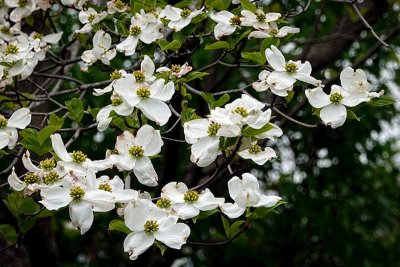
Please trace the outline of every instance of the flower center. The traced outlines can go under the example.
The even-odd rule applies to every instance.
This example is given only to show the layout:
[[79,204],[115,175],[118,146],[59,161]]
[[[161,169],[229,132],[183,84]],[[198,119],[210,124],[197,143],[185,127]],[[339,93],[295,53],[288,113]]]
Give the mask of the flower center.
[[195,191],[187,191],[184,195],[184,201],[188,203],[193,203],[197,201],[198,201],[199,197],[199,194]]
[[243,107],[237,107],[234,111],[234,112],[239,114],[243,117],[247,117],[248,115],[248,111]]
[[39,183],[39,177],[35,174],[32,172],[30,172],[25,175],[24,181],[26,184],[30,184]]
[[142,31],[142,29],[138,26],[132,26],[129,31],[129,34],[132,36],[138,36]]
[[145,99],[149,98],[151,94],[149,89],[145,87],[140,87],[136,92],[136,93],[140,98]]
[[21,8],[26,6],[28,1],[26,0],[19,0],[18,2],[18,6],[21,7]]
[[0,129],[2,129],[6,127],[7,127],[8,120],[2,116],[0,114]]
[[8,54],[16,54],[19,52],[19,48],[16,45],[10,44],[5,48],[5,53]]
[[40,33],[35,33],[33,37],[35,39],[42,39],[43,37],[44,36]]
[[241,22],[240,17],[238,16],[233,16],[229,21],[231,25],[236,26],[240,26]]
[[285,66],[285,68],[286,72],[290,73],[294,73],[297,72],[298,68],[296,64],[293,62],[288,62]]
[[146,77],[145,78],[145,74],[141,71],[134,71],[133,74],[135,78],[136,82],[144,82]]
[[88,19],[89,22],[92,23],[96,17],[96,15],[94,14],[90,14],[87,19]]
[[78,163],[82,163],[86,161],[87,156],[81,151],[73,151],[72,156],[71,156],[73,160],[73,162]]
[[162,198],[158,199],[156,204],[158,208],[165,209],[169,208],[171,205],[171,201],[169,199],[165,198]]
[[216,135],[218,131],[221,127],[221,125],[217,123],[212,122],[209,126],[207,132],[209,136],[216,136]]
[[261,152],[262,150],[260,146],[256,144],[251,144],[253,145],[250,145],[249,149],[249,153],[253,154],[257,154]]
[[51,170],[51,169],[55,168],[56,164],[54,160],[52,159],[46,159],[41,161],[40,161],[39,165],[41,169],[47,170]]
[[0,31],[2,34],[6,34],[6,35],[10,34],[10,28],[6,26],[2,26],[0,30]]
[[108,192],[112,192],[112,187],[107,183],[101,183],[98,187],[99,190],[107,191]]
[[70,193],[71,198],[75,201],[79,201],[85,194],[85,192],[83,188],[79,186],[75,186],[71,188]]
[[180,14],[181,17],[186,18],[191,14],[191,10],[190,10],[186,8],[182,9],[182,10]]
[[59,176],[55,171],[52,171],[44,177],[44,180],[43,178],[45,184],[49,185],[54,183],[58,181],[60,177]]
[[331,94],[330,97],[330,101],[333,103],[338,103],[343,100],[343,95],[339,94],[341,93],[335,92]]
[[149,220],[145,222],[144,227],[144,232],[148,234],[153,233],[159,230],[159,225],[157,221],[153,220]]
[[178,73],[179,72],[181,68],[180,65],[174,64],[171,66],[171,71],[174,73]]
[[112,106],[118,106],[122,104],[123,102],[122,97],[121,99],[118,95],[117,97],[111,99],[111,102]]
[[118,9],[122,9],[126,6],[125,5],[121,0],[115,0],[114,3],[116,8]]
[[136,159],[139,159],[143,157],[144,155],[144,148],[143,150],[142,146],[132,146],[129,150],[129,154]]
[[110,75],[110,79],[112,80],[116,80],[121,78],[122,76],[121,72],[118,70],[114,70]]
[[271,29],[269,33],[270,33],[271,36],[276,36],[279,32],[279,30],[277,29]]
[[259,11],[257,12],[256,13],[256,17],[259,22],[264,22],[266,19],[266,17],[264,13],[260,11]]

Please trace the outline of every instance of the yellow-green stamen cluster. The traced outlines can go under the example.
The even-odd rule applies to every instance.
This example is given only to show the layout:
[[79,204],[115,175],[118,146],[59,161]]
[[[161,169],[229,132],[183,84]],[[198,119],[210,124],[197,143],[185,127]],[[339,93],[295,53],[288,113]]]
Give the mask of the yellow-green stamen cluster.
[[171,66],[171,71],[174,73],[178,73],[179,72],[181,68],[180,65],[174,64]]
[[199,194],[195,191],[187,191],[184,195],[184,201],[188,203],[193,203],[197,201],[198,201],[199,197]]
[[230,24],[234,26],[240,26],[241,22],[240,18],[239,16],[235,16],[230,19]]
[[28,1],[29,0],[19,0],[18,2],[18,6],[21,7],[21,8],[26,6]]
[[297,72],[298,68],[296,64],[294,62],[290,62],[286,64],[285,67],[286,72],[291,73],[293,73]]
[[108,192],[112,192],[112,187],[107,183],[101,183],[98,187],[99,190],[107,191]]
[[122,104],[123,102],[122,98],[118,97],[115,97],[111,99],[112,106],[118,106]]
[[87,19],[88,19],[89,22],[92,23],[96,17],[96,15],[94,14],[90,14]]
[[269,32],[270,35],[272,36],[276,36],[279,32],[279,30],[277,29],[271,29]]
[[32,172],[30,172],[25,175],[24,181],[26,184],[30,184],[39,183],[39,179],[40,180],[38,176],[34,173]]
[[8,120],[2,116],[0,114],[0,129],[7,127]]
[[169,208],[171,205],[171,201],[169,199],[165,198],[162,198],[158,199],[156,204],[158,208],[165,209]]
[[132,36],[138,36],[142,31],[142,29],[138,26],[132,26],[129,31],[129,34]]
[[55,168],[56,164],[54,160],[52,159],[45,159],[39,162],[41,163],[39,165],[41,169],[46,170],[50,170],[54,168]]
[[338,103],[342,101],[343,99],[343,95],[339,94],[341,93],[335,92],[331,94],[330,97],[330,101],[333,103]]
[[110,75],[110,79],[112,80],[116,80],[121,78],[122,76],[121,72],[118,70],[114,70]]
[[46,175],[43,179],[44,183],[48,185],[52,184],[56,182],[60,179],[60,177],[55,171],[51,171],[50,173]]
[[123,9],[125,6],[125,4],[120,0],[114,0],[115,7],[118,9]]
[[81,151],[73,151],[72,156],[71,156],[73,160],[73,162],[78,163],[82,163],[86,161],[87,156]]
[[79,186],[75,186],[71,188],[70,193],[71,198],[75,201],[79,201],[85,194],[85,192],[83,188]]
[[143,157],[144,155],[144,151],[142,147],[143,146],[132,146],[129,150],[130,155],[136,159],[139,159]]
[[42,39],[43,37],[44,36],[40,33],[35,33],[33,37],[35,39]]
[[144,232],[148,234],[153,233],[157,231],[158,231],[159,227],[159,225],[157,221],[153,220],[149,220],[145,222],[144,227]]
[[254,154],[256,154],[262,152],[262,150],[260,146],[256,144],[251,144],[253,145],[250,145],[249,149],[249,153]]
[[3,34],[9,35],[10,33],[10,28],[6,26],[2,26],[0,29],[0,32]]
[[145,74],[141,71],[134,71],[133,74],[135,78],[136,82],[144,82],[145,80]]
[[138,96],[143,99],[145,99],[149,98],[151,94],[150,90],[146,87],[143,87],[139,88],[136,92],[137,96]]
[[217,123],[212,122],[209,126],[207,131],[208,135],[212,137],[212,136],[216,136],[216,135],[218,131],[221,127],[221,125]]
[[243,107],[237,107],[234,111],[234,112],[239,114],[243,117],[247,117],[248,115],[248,111]]
[[186,18],[191,14],[191,10],[190,10],[186,8],[184,8],[183,10],[182,8],[181,14],[180,12],[181,17]]
[[259,22],[265,22],[266,18],[265,14],[262,12],[256,12],[256,17]]
[[19,52],[19,48],[16,45],[10,44],[5,48],[5,53],[8,54],[16,54]]

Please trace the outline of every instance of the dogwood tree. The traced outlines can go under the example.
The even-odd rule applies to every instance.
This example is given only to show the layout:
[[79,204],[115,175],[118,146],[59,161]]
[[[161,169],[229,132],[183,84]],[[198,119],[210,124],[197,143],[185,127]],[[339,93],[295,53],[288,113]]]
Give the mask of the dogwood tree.
[[[156,1],[44,1],[38,0],[6,1],[0,3],[0,87],[1,92],[0,123],[0,152],[4,162],[2,186],[5,205],[15,218],[14,222],[1,225],[9,248],[24,245],[24,238],[41,218],[50,217],[63,222],[60,227],[77,230],[81,235],[92,235],[97,222],[107,218],[108,230],[122,232],[123,250],[131,260],[136,260],[153,246],[160,249],[162,255],[166,249],[180,250],[187,245],[208,245],[229,243],[252,229],[251,225],[259,220],[265,220],[283,204],[292,202],[277,191],[268,190],[255,166],[267,166],[284,159],[275,146],[285,133],[284,120],[308,128],[327,128],[331,131],[348,123],[357,128],[357,107],[368,105],[372,108],[392,104],[393,100],[374,84],[368,73],[351,62],[330,69],[314,71],[311,63],[289,52],[293,40],[302,29],[293,23],[292,18],[305,13],[310,3],[302,5],[299,12],[276,10],[266,1]],[[211,220],[219,216],[220,232],[211,239],[191,235],[199,220]],[[307,107],[299,120],[296,113],[286,112],[288,107],[297,104]],[[171,173],[163,172],[172,161],[177,169]],[[353,5],[361,20],[366,21],[353,0]],[[380,46],[386,43],[372,30]],[[238,78],[228,74],[234,68]],[[62,214],[68,209],[69,217]]]

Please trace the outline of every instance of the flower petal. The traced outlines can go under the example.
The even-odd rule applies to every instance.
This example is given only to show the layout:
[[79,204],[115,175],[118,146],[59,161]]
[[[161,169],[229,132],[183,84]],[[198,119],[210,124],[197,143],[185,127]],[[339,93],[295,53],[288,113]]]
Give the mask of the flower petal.
[[190,234],[190,230],[189,226],[183,223],[173,223],[162,229],[154,233],[155,238],[163,243],[167,246],[171,248],[177,249],[181,249],[181,246],[186,243],[186,241]]
[[310,104],[315,108],[321,108],[330,104],[329,96],[323,91],[321,87],[318,87],[314,89],[307,89],[305,92],[306,97],[307,97]]
[[138,160],[137,160],[135,165],[133,169],[135,175],[140,183],[141,183],[148,186],[155,186],[157,185],[158,177],[156,171],[155,171],[150,159],[148,157],[144,157]]
[[57,210],[68,205],[72,200],[69,193],[70,193],[68,189],[60,187],[56,186],[58,187],[51,187],[48,189],[40,191],[42,199],[41,201],[38,201],[43,204],[48,210]]
[[21,108],[14,112],[8,120],[7,127],[22,129],[26,128],[29,125],[31,121],[31,114],[29,109],[27,108]]
[[69,210],[71,221],[74,227],[79,228],[80,232],[82,235],[87,232],[90,228],[93,222],[94,218],[94,216],[91,205],[88,202],[84,201],[72,201],[69,206]]
[[222,203],[224,204],[220,204],[221,211],[230,218],[236,218],[240,217],[245,211],[246,209],[247,208],[238,206],[236,203]]
[[68,153],[66,149],[60,134],[55,134],[51,135],[52,146],[54,151],[61,160],[68,162],[72,162],[72,158],[71,157]]
[[153,245],[155,239],[154,235],[149,235],[144,232],[133,232],[135,233],[131,233],[125,238],[123,246],[124,246],[124,251],[129,253],[130,257],[131,260],[135,260],[141,254],[147,250],[147,249]]
[[344,105],[340,104],[331,104],[321,109],[320,113],[320,117],[323,123],[332,127],[332,128],[336,128],[342,126],[344,123],[346,119],[347,115],[347,111]]

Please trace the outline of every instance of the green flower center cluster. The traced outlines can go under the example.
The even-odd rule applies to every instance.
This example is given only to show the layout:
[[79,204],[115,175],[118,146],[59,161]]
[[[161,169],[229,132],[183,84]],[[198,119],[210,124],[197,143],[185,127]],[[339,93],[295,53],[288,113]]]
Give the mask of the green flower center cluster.
[[85,192],[83,188],[79,186],[75,186],[71,188],[70,193],[71,198],[75,201],[78,201],[82,199],[82,198],[85,194]]
[[190,10],[186,8],[182,9],[182,10],[180,14],[181,17],[186,18],[191,14],[191,10]]
[[87,156],[81,151],[73,151],[72,156],[73,162],[78,163],[82,163],[86,161]]
[[145,80],[145,74],[141,71],[134,71],[133,74],[135,78],[136,82],[144,82]]
[[94,14],[90,14],[87,19],[88,19],[89,22],[92,23],[96,17],[96,15]]
[[294,62],[290,62],[286,64],[285,67],[286,72],[291,73],[293,73],[297,72],[298,68],[296,64]]
[[158,199],[156,204],[158,208],[165,209],[169,208],[171,205],[171,201],[169,199],[165,198],[162,198]]
[[123,9],[125,6],[125,4],[120,0],[114,0],[115,7],[118,9]]
[[132,26],[129,31],[129,34],[132,36],[138,36],[142,31],[142,29],[138,26]]
[[266,15],[264,13],[260,12],[256,12],[256,17],[259,22],[265,22],[266,18]]
[[277,29],[271,29],[269,33],[271,36],[276,36],[279,32],[279,30]]
[[143,150],[142,146],[132,146],[129,150],[129,154],[136,159],[139,159],[143,157],[144,155],[144,148]]
[[149,220],[145,222],[144,227],[144,232],[148,234],[153,233],[159,230],[159,225],[157,221],[153,220]]
[[19,52],[19,48],[16,45],[10,44],[5,48],[5,53],[8,54],[16,54]]
[[42,39],[43,37],[44,36],[40,33],[35,33],[33,37],[35,39]]
[[107,183],[101,183],[98,187],[99,190],[107,191],[108,192],[112,192],[112,187]]
[[250,145],[249,149],[249,153],[254,154],[260,153],[262,150],[260,146],[256,144],[251,144],[253,145]]
[[110,79],[112,80],[116,80],[121,78],[122,76],[121,72],[118,70],[114,70],[110,75]]
[[335,92],[331,94],[330,97],[330,101],[333,103],[338,103],[342,101],[344,97],[340,93],[336,92]]
[[0,129],[7,127],[8,120],[2,116],[0,114]]
[[171,71],[174,73],[178,73],[179,72],[181,68],[180,65],[174,64],[171,66]]
[[54,183],[58,181],[60,178],[60,177],[55,171],[51,171],[50,173],[46,175],[43,179],[45,184],[49,185]]
[[21,7],[21,8],[26,6],[28,2],[27,0],[19,0],[18,2],[18,6]]
[[210,137],[215,136],[216,136],[216,135],[218,131],[221,127],[221,125],[217,123],[212,122],[209,126],[207,132]]
[[197,201],[198,201],[199,197],[199,194],[195,191],[187,191],[184,195],[184,201],[188,203],[193,203]]
[[38,176],[34,173],[32,172],[30,172],[25,175],[24,181],[26,184],[30,184],[39,183],[39,179],[40,180]]
[[115,97],[111,99],[111,102],[112,106],[118,106],[122,104],[123,102],[122,98],[118,97]]
[[235,16],[231,18],[229,22],[230,22],[231,25],[235,26],[239,26],[241,25],[241,21],[239,16]]
[[10,28],[6,26],[2,26],[0,29],[0,31],[2,34],[6,34],[6,35],[10,34]]
[[56,167],[56,164],[54,160],[52,159],[45,159],[41,161],[40,160],[39,166],[41,169],[46,170],[50,170]]
[[243,117],[247,117],[249,115],[247,110],[243,107],[237,107],[234,111],[234,112],[239,114]]
[[143,87],[139,88],[136,92],[136,93],[140,98],[145,99],[149,98],[151,94],[150,90],[146,87]]

